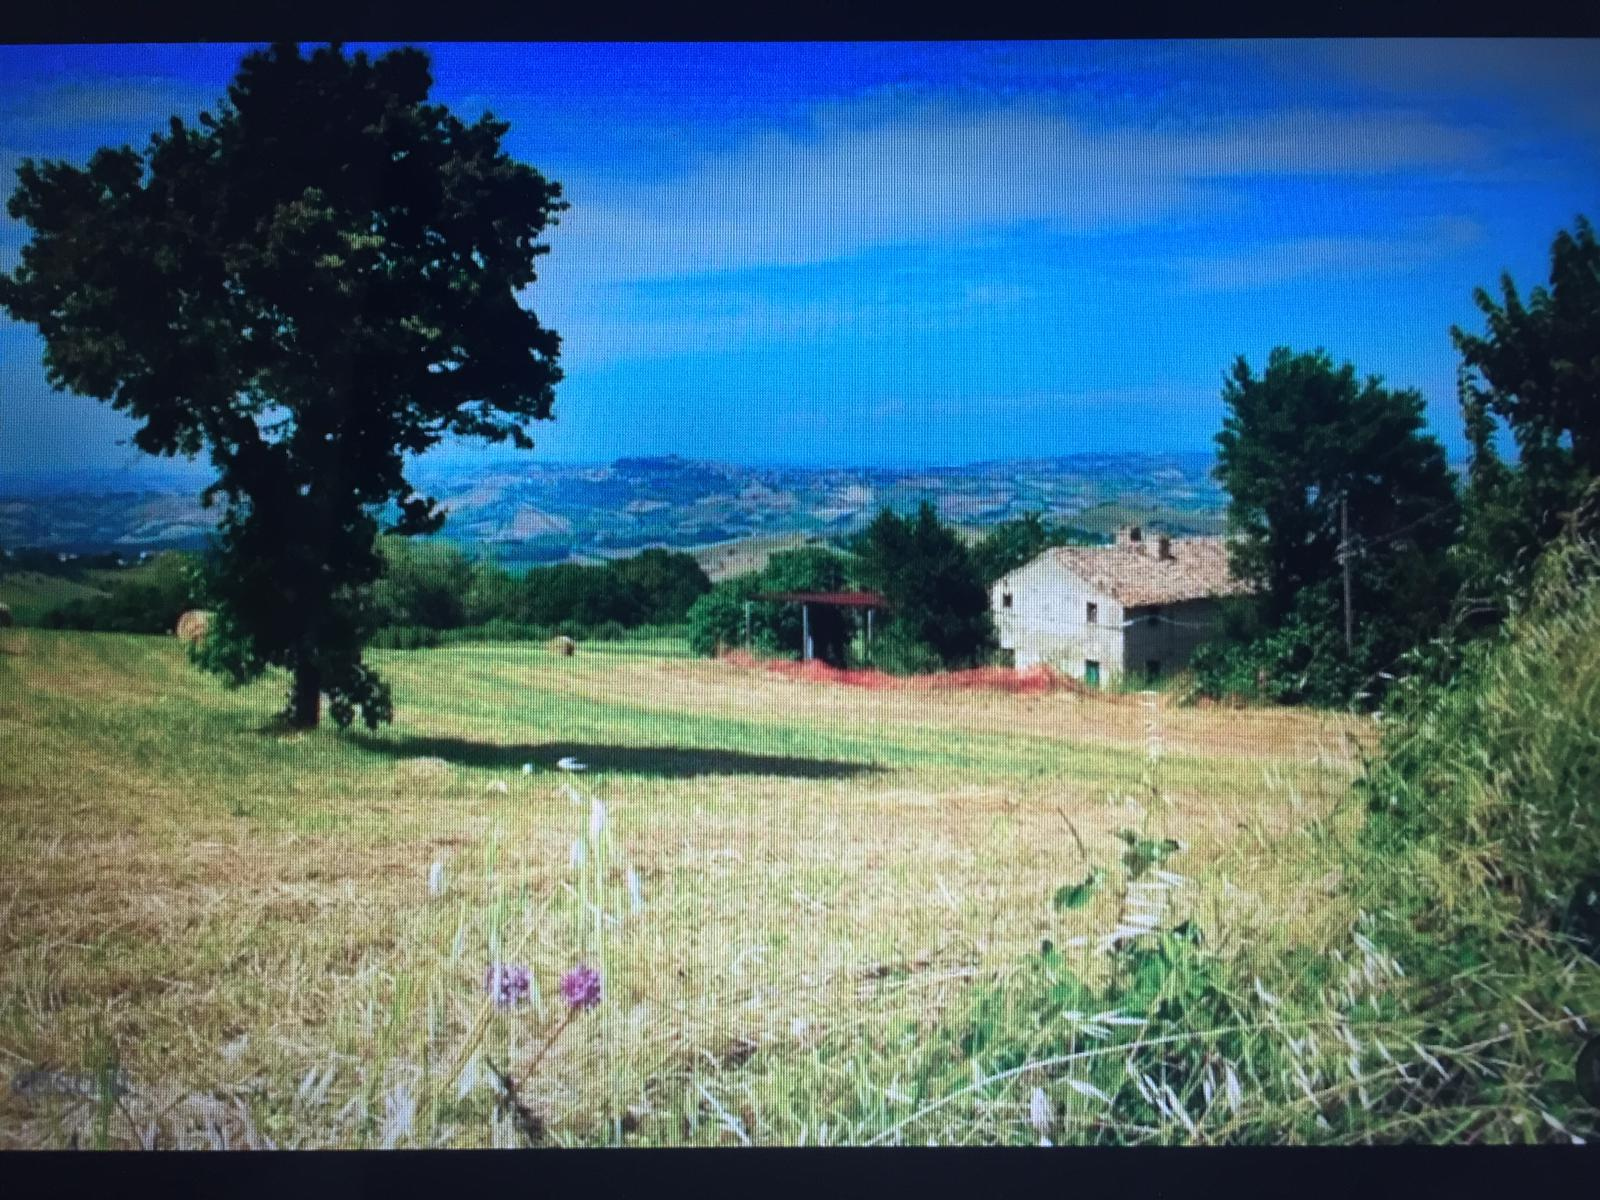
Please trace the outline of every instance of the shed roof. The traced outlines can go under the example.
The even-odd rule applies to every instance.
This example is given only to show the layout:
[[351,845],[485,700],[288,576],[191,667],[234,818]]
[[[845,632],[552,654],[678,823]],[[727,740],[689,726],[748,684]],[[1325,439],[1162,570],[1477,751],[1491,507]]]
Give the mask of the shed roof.
[[1231,577],[1228,565],[1227,539],[1221,537],[1170,538],[1170,558],[1161,559],[1156,539],[1105,547],[1058,547],[1044,554],[1128,608],[1249,593],[1250,586]]
[[812,603],[845,607],[888,608],[887,600],[878,593],[864,591],[842,592],[796,592],[777,592],[757,594],[754,599]]

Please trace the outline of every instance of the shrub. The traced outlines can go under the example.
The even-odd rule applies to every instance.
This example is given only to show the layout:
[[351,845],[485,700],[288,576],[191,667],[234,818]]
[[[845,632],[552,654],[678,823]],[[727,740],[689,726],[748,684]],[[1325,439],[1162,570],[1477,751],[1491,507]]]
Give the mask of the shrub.
[[472,644],[488,642],[541,642],[550,639],[551,631],[547,626],[526,624],[502,619],[494,619],[481,624],[443,632],[441,636],[441,645]]
[[870,661],[874,667],[895,675],[918,675],[935,673],[944,669],[943,661],[935,650],[912,635],[905,626],[892,622],[887,629],[874,637]]
[[424,626],[403,625],[383,627],[375,631],[368,640],[368,646],[379,649],[412,650],[435,647],[442,644],[443,636],[441,631]]
[[198,605],[193,556],[174,551],[161,554],[142,567],[131,569],[128,577],[114,582],[106,595],[74,600],[46,612],[41,622],[48,627],[80,630],[162,635],[172,633],[181,614]]

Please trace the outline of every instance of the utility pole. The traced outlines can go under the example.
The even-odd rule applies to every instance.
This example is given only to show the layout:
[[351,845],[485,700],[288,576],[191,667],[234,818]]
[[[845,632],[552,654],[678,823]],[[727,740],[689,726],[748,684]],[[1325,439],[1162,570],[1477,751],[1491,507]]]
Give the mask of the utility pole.
[[746,600],[744,604],[744,646],[746,653],[750,651],[751,643],[752,601]]
[[1344,610],[1344,628],[1347,656],[1353,656],[1353,621],[1349,539],[1348,508],[1347,494],[1341,494],[1340,509],[1341,532],[1339,556],[1342,565]]

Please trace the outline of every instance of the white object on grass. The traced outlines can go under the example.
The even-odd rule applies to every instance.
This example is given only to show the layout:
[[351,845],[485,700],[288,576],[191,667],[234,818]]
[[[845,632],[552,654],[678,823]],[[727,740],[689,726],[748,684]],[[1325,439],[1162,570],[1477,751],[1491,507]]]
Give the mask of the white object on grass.
[[556,766],[563,771],[574,772],[583,771],[587,769],[587,765],[570,756],[565,756],[557,761]]
[[428,873],[428,888],[430,895],[435,897],[442,896],[445,890],[445,869],[443,861],[436,860],[431,866]]

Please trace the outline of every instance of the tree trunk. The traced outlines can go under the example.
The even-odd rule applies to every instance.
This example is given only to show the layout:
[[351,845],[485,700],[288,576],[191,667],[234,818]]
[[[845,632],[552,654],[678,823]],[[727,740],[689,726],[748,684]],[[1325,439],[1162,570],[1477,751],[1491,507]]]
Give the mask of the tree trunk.
[[314,729],[319,725],[321,696],[320,673],[314,665],[302,663],[296,667],[287,717],[290,725],[295,728]]

